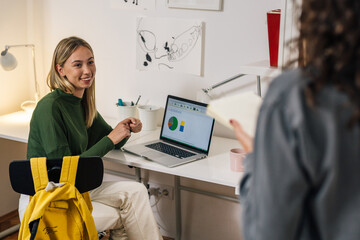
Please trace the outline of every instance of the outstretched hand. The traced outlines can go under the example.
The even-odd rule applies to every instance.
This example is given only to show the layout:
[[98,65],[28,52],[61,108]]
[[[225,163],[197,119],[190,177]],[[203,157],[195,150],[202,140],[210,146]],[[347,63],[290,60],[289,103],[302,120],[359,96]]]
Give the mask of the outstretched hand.
[[139,119],[135,118],[128,118],[124,120],[121,122],[126,122],[129,126],[131,132],[137,133],[141,131],[142,129],[142,123]]
[[129,137],[131,136],[129,124],[123,121],[119,123],[118,123],[116,127],[107,135],[114,144],[115,145],[117,144],[124,139]]
[[119,123],[117,125],[109,134],[108,136],[116,146],[119,142],[126,138],[128,138],[131,136],[131,132],[137,133],[141,131],[142,127],[142,124],[140,120],[135,118],[127,118],[125,119]]
[[252,152],[253,150],[253,139],[250,135],[245,132],[241,125],[237,120],[231,119],[229,123],[233,126],[235,134],[237,139],[243,147],[245,152],[248,153]]

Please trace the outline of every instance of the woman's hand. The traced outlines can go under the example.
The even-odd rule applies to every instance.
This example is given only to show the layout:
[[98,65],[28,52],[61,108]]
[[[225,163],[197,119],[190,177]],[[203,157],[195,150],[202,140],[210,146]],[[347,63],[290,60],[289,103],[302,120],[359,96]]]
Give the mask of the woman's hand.
[[112,141],[114,144],[115,145],[117,144],[124,139],[130,137],[131,135],[129,123],[126,118],[125,120],[117,124],[117,126],[110,132],[108,136]]
[[229,123],[233,126],[235,134],[237,139],[243,147],[245,152],[248,153],[252,152],[253,150],[253,138],[244,131],[241,125],[237,120],[231,119]]
[[129,121],[129,125],[131,132],[137,133],[141,131],[142,127],[142,123],[139,119],[133,118],[126,118],[128,119],[124,119]]

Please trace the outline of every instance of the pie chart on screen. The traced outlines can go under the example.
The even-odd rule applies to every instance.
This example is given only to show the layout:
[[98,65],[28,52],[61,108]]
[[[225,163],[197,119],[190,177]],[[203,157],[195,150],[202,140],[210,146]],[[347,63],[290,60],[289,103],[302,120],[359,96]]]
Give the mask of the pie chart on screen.
[[168,126],[171,131],[173,131],[177,128],[178,124],[178,122],[177,118],[173,116],[174,117],[171,117],[168,121]]

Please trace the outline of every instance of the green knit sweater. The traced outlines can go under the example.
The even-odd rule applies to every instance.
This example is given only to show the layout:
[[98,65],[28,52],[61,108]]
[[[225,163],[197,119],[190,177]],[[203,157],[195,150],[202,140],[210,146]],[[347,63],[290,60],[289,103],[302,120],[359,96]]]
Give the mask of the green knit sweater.
[[57,89],[47,95],[39,101],[31,119],[27,150],[27,159],[34,157],[61,158],[64,156],[72,156],[77,155],[84,156],[98,156],[102,157],[115,147],[120,148],[126,143],[127,138],[115,146],[107,136],[113,129],[108,125],[98,112],[91,127],[86,129],[84,109],[81,103],[82,99],[76,97],[71,94],[64,93],[62,90]]

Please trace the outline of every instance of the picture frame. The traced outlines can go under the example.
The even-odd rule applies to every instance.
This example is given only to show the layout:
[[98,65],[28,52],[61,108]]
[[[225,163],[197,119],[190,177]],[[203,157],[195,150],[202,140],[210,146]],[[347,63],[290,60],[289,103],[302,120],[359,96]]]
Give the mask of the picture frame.
[[169,8],[179,8],[192,9],[209,10],[218,11],[222,10],[222,0],[167,0],[167,4]]

